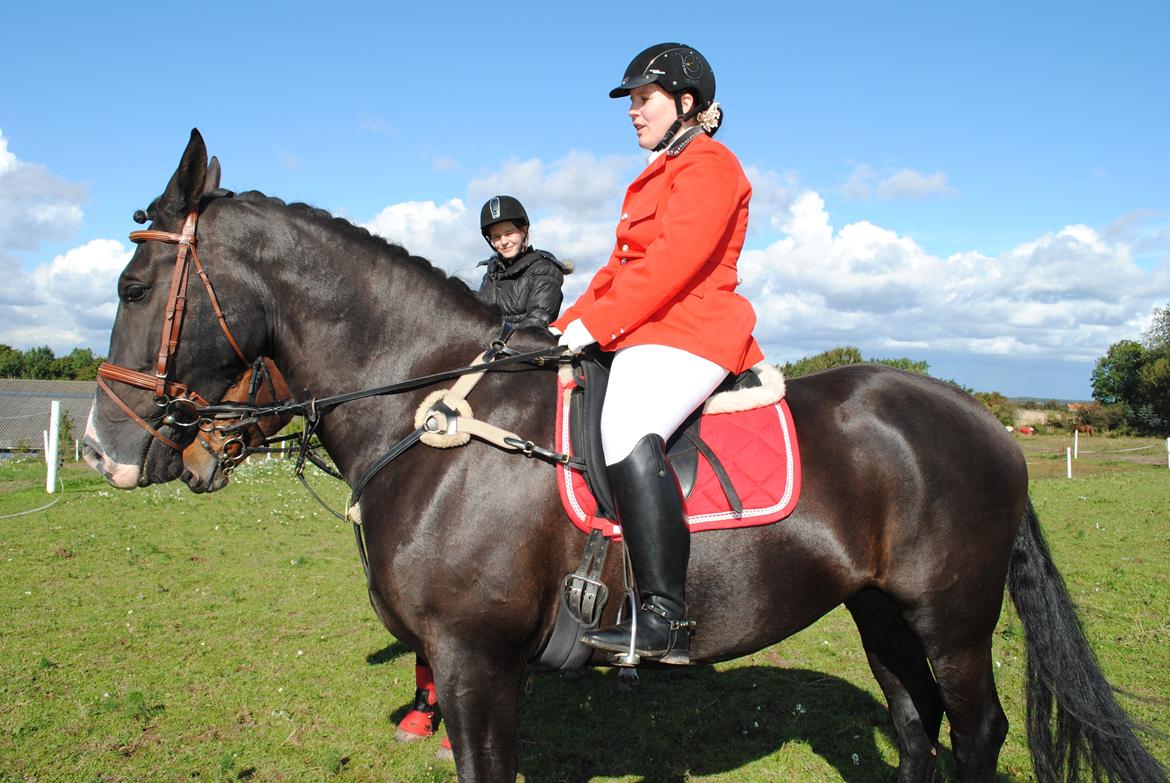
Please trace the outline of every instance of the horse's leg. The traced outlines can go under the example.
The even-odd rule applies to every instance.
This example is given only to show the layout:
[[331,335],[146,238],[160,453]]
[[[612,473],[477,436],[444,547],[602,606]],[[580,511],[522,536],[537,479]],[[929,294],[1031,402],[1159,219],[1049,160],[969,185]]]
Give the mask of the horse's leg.
[[440,706],[454,754],[459,783],[513,783],[517,772],[517,729],[519,696],[526,668],[521,655],[492,656],[482,648],[448,644],[428,654],[434,673]]
[[431,736],[438,728],[439,718],[436,712],[437,699],[433,673],[424,657],[416,654],[415,666],[416,689],[413,703],[409,711],[404,715],[397,728],[396,739],[402,742],[412,742]]
[[962,629],[962,621],[954,617],[954,612],[941,607],[937,611],[916,613],[908,620],[923,640],[951,727],[951,742],[958,769],[958,780],[964,783],[987,783],[995,780],[999,752],[1007,733],[1008,723],[998,698],[994,680],[991,651],[992,631],[972,636],[971,631]]
[[943,710],[938,688],[930,669],[922,644],[903,619],[899,609],[889,597],[875,589],[868,589],[846,602],[860,633],[870,666],[885,695],[897,738],[900,753],[898,783],[930,783],[936,779],[937,769],[936,751]]

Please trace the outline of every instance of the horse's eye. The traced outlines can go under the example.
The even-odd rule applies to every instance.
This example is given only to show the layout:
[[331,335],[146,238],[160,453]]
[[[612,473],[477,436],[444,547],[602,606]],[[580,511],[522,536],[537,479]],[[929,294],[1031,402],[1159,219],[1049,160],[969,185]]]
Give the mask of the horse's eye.
[[150,287],[140,284],[134,283],[130,283],[123,286],[121,293],[121,297],[123,301],[130,302],[138,301],[145,297]]

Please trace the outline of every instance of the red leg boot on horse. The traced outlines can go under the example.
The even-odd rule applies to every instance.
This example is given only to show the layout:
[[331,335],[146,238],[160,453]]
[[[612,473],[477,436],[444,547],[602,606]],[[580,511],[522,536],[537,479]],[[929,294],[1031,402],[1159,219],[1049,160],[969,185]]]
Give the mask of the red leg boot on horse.
[[635,636],[633,651],[638,657],[663,663],[684,665],[689,663],[689,637],[695,622],[688,620],[684,596],[691,537],[684,518],[682,498],[674,471],[667,461],[664,441],[658,434],[643,436],[625,459],[607,468],[622,533],[641,600],[638,611],[613,628],[589,633],[582,638],[585,644],[618,654],[615,664],[635,665],[639,661],[623,659],[631,649],[631,635]]
[[432,670],[421,658],[416,658],[416,691],[413,705],[400,722],[396,734],[396,739],[405,742],[413,742],[430,736],[436,732],[441,719],[437,710],[437,697]]
[[[438,729],[441,719],[437,706],[437,695],[432,671],[428,664],[420,657],[416,657],[416,690],[414,702],[411,708],[398,725],[396,739],[401,742],[413,742],[432,736]],[[449,737],[443,736],[441,743],[440,754],[450,754],[451,748]]]

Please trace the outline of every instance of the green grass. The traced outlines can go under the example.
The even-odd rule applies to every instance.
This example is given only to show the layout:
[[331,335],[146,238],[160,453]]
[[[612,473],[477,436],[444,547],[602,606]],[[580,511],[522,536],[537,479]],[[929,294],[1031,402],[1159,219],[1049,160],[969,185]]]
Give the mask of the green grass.
[[[286,462],[248,465],[221,494],[194,496],[178,483],[129,493],[109,489],[96,475],[69,465],[62,500],[45,511],[0,522],[0,781],[389,781],[436,783],[454,780],[454,766],[434,759],[438,738],[408,746],[393,742],[394,725],[413,693],[413,655],[388,635],[369,607],[350,528],[317,507],[294,480]],[[847,613],[839,608],[799,635],[751,656],[719,666],[643,674],[635,694],[623,692],[613,671],[595,670],[573,679],[551,674],[533,677],[521,705],[520,768],[527,781],[883,781],[892,779],[898,756],[884,707]],[[1060,451],[1059,478],[1035,479],[1031,491],[1055,555],[1110,681],[1130,694],[1122,702],[1136,719],[1170,732],[1170,471],[1162,461],[1116,463],[1116,456],[1081,456],[1072,481],[1064,479],[1063,448],[1037,440],[1025,443],[1034,476]],[[1032,780],[1023,734],[1023,661],[1019,622],[1008,609],[995,637],[996,676],[1012,727],[999,766],[1003,782]],[[0,517],[48,503],[41,463],[0,463]],[[314,482],[340,508],[343,490],[323,476]],[[1170,741],[1149,737],[1147,744],[1158,759],[1170,759]]]

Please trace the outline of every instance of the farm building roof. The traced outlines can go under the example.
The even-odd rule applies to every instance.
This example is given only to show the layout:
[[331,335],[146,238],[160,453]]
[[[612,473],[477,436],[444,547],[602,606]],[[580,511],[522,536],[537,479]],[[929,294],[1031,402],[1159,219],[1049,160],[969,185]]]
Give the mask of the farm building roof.
[[72,427],[72,437],[79,438],[82,434],[97,387],[94,381],[63,381],[0,379],[0,451],[11,451],[17,447],[30,448],[39,451],[43,448],[43,432],[48,429],[51,401],[60,400],[63,426],[66,415]]

